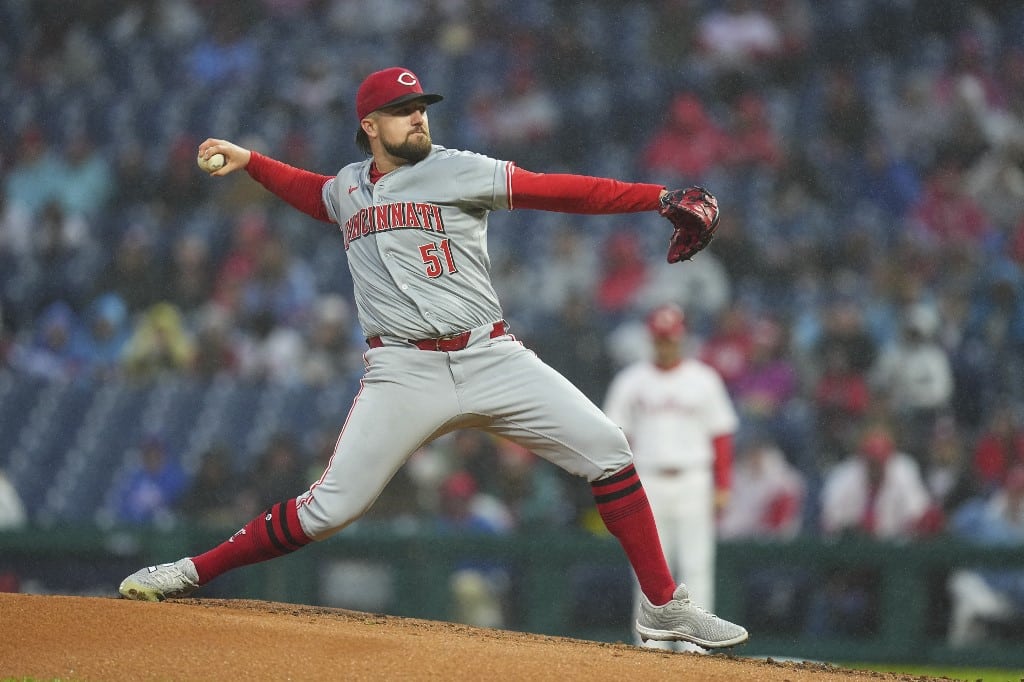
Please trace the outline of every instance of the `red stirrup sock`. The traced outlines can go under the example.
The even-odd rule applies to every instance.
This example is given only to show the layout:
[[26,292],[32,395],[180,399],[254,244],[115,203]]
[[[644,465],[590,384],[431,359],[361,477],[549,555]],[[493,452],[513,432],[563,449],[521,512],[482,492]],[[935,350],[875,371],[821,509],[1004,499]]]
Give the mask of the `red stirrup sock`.
[[636,575],[643,594],[655,605],[662,605],[671,600],[676,586],[666,561],[648,499],[634,467],[630,465],[611,476],[593,482],[591,486],[598,511],[609,532],[619,540]]
[[274,505],[252,520],[225,542],[193,559],[201,584],[205,584],[229,570],[278,557],[293,552],[311,542],[302,529],[297,516],[296,500],[294,498]]

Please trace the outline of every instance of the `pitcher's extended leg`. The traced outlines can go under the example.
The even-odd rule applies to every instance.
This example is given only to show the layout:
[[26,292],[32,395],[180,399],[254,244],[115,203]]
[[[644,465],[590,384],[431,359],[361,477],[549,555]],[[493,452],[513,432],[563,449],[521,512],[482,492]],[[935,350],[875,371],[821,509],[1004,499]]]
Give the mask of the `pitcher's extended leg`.
[[[701,609],[690,601],[685,585],[676,585],[668,567],[651,508],[642,484],[632,464],[632,455],[623,432],[574,385],[517,343],[501,343],[485,355],[468,352],[452,362],[452,371],[466,411],[490,418],[486,429],[520,444],[571,473],[582,476],[590,482],[599,513],[610,532],[620,541],[644,594],[636,629],[644,639],[689,641],[707,648],[729,647],[747,640],[746,630]],[[464,378],[498,372],[504,381],[470,383]]]
[[[323,476],[299,497],[276,503],[250,521],[229,539],[201,555],[139,570],[124,580],[118,591],[127,598],[156,601],[185,595],[230,570],[281,556],[297,550],[315,540],[326,539],[352,522],[367,510],[397,470],[419,446],[452,425],[457,406],[452,386],[438,379],[448,376],[446,354],[383,348],[368,352],[369,367],[342,429],[334,453]],[[405,407],[400,419],[388,420],[396,405]]]

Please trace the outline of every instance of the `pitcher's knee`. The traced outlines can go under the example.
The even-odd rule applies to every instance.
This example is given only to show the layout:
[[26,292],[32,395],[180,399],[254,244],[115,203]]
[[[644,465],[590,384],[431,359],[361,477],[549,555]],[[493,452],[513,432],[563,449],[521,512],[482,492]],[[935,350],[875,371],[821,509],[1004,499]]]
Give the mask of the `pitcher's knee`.
[[587,477],[588,481],[592,482],[623,470],[633,462],[633,456],[626,439],[621,430],[616,427],[601,434],[599,438],[595,438],[590,451],[592,455],[591,459],[596,468]]
[[300,523],[307,536],[316,541],[324,540],[342,530],[363,515],[367,511],[365,507],[357,509],[343,503],[339,504],[332,500],[325,503],[320,498],[308,495],[300,498],[297,508]]

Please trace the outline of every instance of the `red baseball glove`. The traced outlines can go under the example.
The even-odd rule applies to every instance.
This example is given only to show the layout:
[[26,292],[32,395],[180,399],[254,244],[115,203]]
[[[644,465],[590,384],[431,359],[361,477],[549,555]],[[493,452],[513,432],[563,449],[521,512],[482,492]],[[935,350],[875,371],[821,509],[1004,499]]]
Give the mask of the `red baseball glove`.
[[719,209],[717,199],[703,187],[694,186],[688,188],[669,191],[661,200],[659,214],[669,220],[675,228],[670,238],[667,259],[669,263],[674,263],[692,258],[695,254],[707,246],[719,224]]

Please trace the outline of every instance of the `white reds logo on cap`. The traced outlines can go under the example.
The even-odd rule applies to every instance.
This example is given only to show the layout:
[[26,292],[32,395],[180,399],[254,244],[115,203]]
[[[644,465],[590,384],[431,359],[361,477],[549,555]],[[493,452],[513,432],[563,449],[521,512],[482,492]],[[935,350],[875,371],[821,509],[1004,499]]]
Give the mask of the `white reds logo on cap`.
[[405,71],[398,76],[397,80],[400,84],[408,86],[412,86],[417,83],[417,79],[411,72]]

